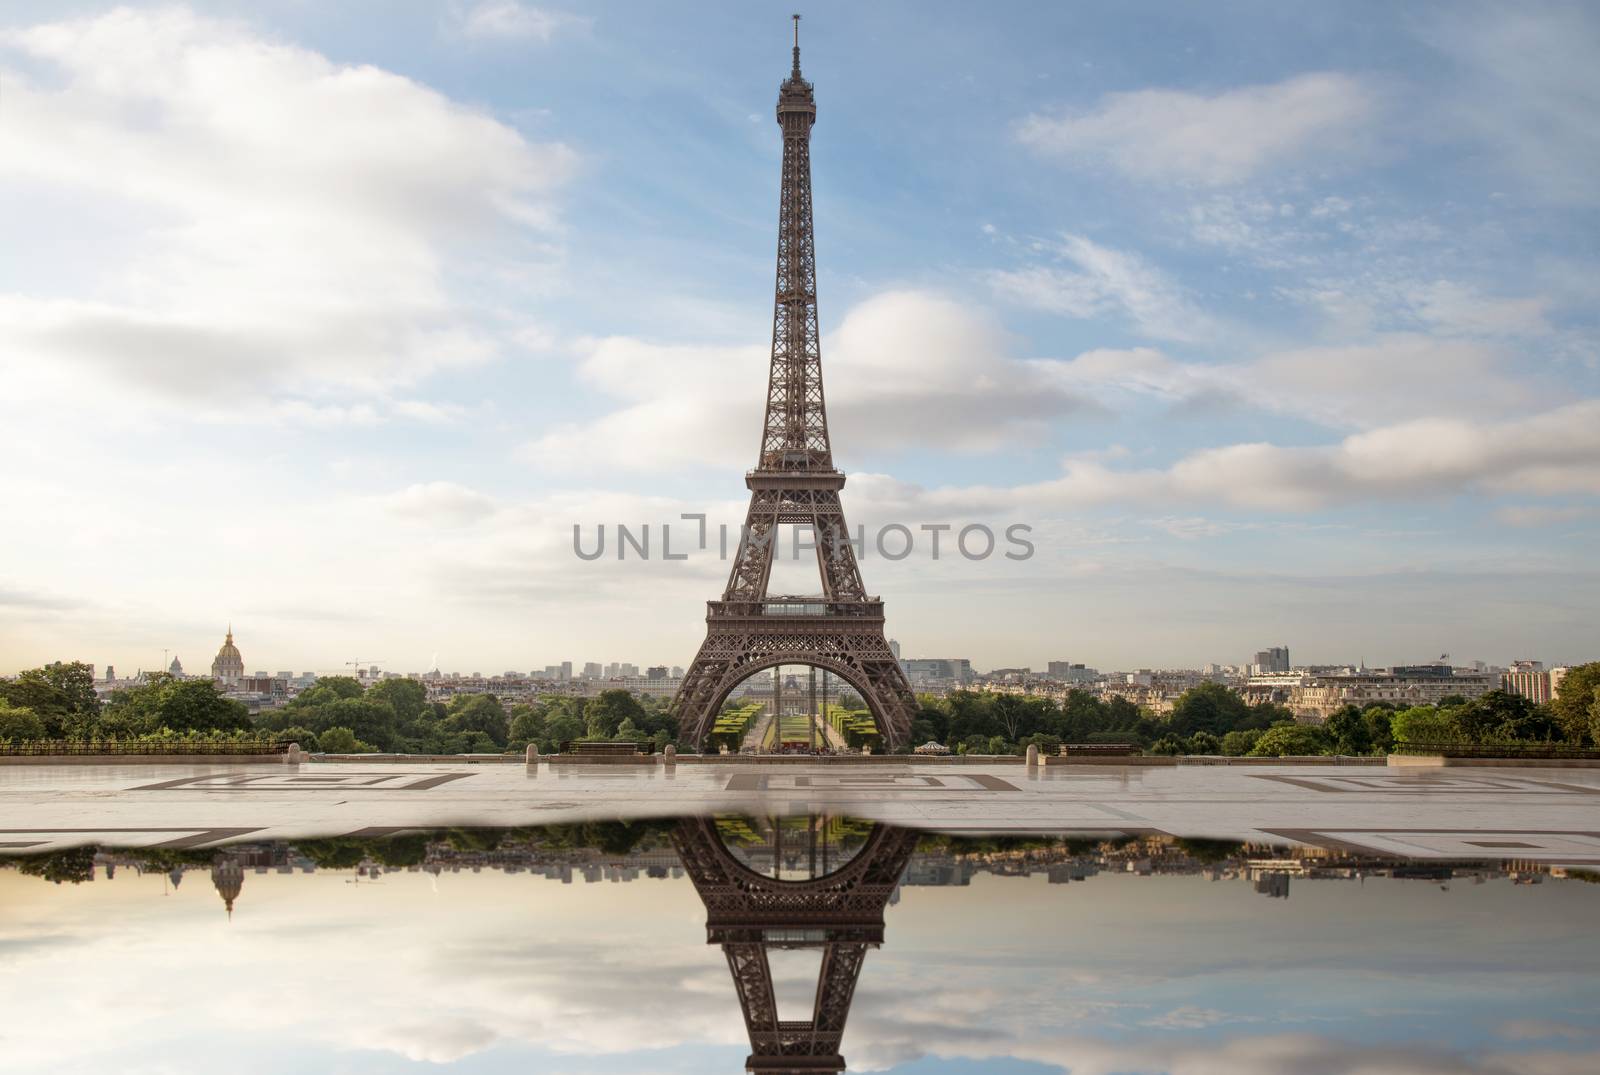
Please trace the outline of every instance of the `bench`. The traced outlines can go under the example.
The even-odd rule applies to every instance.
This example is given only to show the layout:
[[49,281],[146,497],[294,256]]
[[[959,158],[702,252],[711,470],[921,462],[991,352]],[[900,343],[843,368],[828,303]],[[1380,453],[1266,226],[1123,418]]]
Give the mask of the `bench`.
[[658,760],[654,754],[646,752],[647,746],[630,741],[598,741],[594,742],[568,742],[561,744],[561,753],[546,759],[555,765],[574,764],[613,764],[654,766]]
[[632,741],[595,741],[591,742],[577,742],[565,745],[571,750],[564,749],[563,753],[569,753],[579,756],[629,756],[642,753],[640,745]]
[[1082,744],[1063,744],[1060,749],[1060,756],[1086,755],[1105,756],[1130,756],[1140,753],[1140,748],[1130,743],[1086,743]]

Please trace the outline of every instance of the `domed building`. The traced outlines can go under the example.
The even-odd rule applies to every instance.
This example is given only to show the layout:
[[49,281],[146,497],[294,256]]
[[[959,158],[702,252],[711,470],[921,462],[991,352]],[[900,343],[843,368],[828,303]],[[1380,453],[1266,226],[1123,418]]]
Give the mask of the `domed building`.
[[181,679],[185,676],[180,659],[175,655],[169,666],[168,671],[173,678]]
[[219,895],[223,900],[228,917],[231,920],[234,903],[240,894],[244,877],[243,865],[232,855],[218,855],[214,860],[211,873],[211,879]]
[[211,664],[211,677],[225,687],[238,686],[244,675],[244,664],[239,650],[234,643],[230,623],[225,641]]

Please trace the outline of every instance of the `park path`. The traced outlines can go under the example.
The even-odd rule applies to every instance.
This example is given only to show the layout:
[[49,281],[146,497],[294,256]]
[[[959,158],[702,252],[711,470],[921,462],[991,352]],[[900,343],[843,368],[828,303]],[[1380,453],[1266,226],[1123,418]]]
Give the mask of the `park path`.
[[764,712],[760,718],[751,727],[741,742],[740,747],[741,752],[760,752],[768,729],[775,718],[771,713]]

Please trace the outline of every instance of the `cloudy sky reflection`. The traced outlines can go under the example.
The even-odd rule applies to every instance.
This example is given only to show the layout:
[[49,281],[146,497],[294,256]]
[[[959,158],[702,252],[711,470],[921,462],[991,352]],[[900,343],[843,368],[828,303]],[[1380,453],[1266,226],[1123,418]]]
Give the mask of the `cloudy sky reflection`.
[[[920,1073],[1072,1071],[1075,1075],[1318,1072],[1574,1075],[1600,1066],[1600,988],[1592,974],[1600,948],[1590,929],[1600,889],[1568,880],[1521,887],[1509,883],[1295,880],[1289,900],[1264,898],[1244,881],[1103,874],[1085,882],[1051,886],[1042,878],[976,877],[970,887],[906,887],[888,913],[887,944],[867,958],[844,1046],[853,1070]],[[373,881],[335,870],[290,876],[248,873],[231,921],[204,870],[190,871],[179,884],[126,870],[74,887],[0,871],[0,1004],[8,1014],[0,1038],[8,1071],[185,1072],[224,1056],[234,1071],[680,1072],[740,1070],[748,1047],[722,953],[704,943],[704,908],[684,879],[565,885],[528,875],[391,873]]]

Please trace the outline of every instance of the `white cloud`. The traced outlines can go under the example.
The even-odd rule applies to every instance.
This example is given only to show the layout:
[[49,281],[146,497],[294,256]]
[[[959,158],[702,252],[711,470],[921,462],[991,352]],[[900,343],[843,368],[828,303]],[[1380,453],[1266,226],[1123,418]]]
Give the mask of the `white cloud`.
[[1138,255],[1105,247],[1081,236],[1065,233],[1059,243],[1046,246],[1042,249],[1071,268],[1035,265],[1023,269],[991,272],[988,279],[998,296],[1018,304],[1077,319],[1089,319],[1106,315],[1125,317],[1143,335],[1158,339],[1189,341],[1215,334],[1214,319],[1199,309],[1181,287]]
[[1360,500],[1443,498],[1471,492],[1574,493],[1600,495],[1600,401],[1590,400],[1529,416],[1489,422],[1444,418],[1417,419],[1360,432],[1331,445],[1283,446],[1267,443],[1240,443],[1192,452],[1165,468],[1124,469],[1085,459],[1069,459],[1059,479],[1012,487],[982,486],[903,491],[902,498],[946,511],[975,513],[1119,503],[1159,506],[1188,503],[1221,505],[1252,510],[1302,512]]
[[[832,438],[850,452],[934,446],[947,451],[984,452],[1016,443],[1049,419],[1091,406],[1038,364],[1006,356],[1011,342],[984,314],[943,296],[921,291],[892,291],[874,297],[851,309],[836,331],[823,340],[824,379]],[[581,378],[607,396],[626,402],[623,408],[547,432],[522,448],[523,458],[548,468],[663,470],[694,463],[737,468],[752,465],[759,447],[759,419],[768,371],[768,348],[764,345],[718,348],[653,344],[633,338],[615,337],[591,342],[578,370]]]
[[[20,55],[37,76],[6,70],[7,151],[0,159],[0,195],[27,207],[38,285],[0,299],[0,360],[15,370],[57,364],[85,365],[147,390],[196,400],[244,391],[383,390],[446,366],[484,361],[502,348],[494,327],[476,324],[445,268],[451,246],[471,238],[488,251],[553,223],[552,193],[574,168],[575,155],[561,145],[535,145],[505,125],[403,77],[369,66],[339,65],[314,52],[259,35],[249,28],[177,9],[128,10],[5,32],[0,51]],[[70,295],[51,294],[57,269],[74,280]]]
[[1442,418],[1413,420],[1352,435],[1335,445],[1300,448],[1261,444],[1242,444],[1192,453],[1155,480],[1179,497],[1213,499],[1246,507],[1303,510],[1354,499],[1447,496],[1478,489],[1600,493],[1600,401],[1586,401],[1528,417],[1488,423]]
[[1227,367],[1180,362],[1153,348],[1110,349],[1102,348],[1082,353],[1071,359],[1052,362],[1047,366],[1050,375],[1076,391],[1103,394],[1107,391],[1159,397],[1177,401],[1197,394],[1234,390],[1236,379],[1229,375]]
[[1545,295],[1508,296],[1491,293],[1483,288],[1456,280],[1419,276],[1411,272],[1386,272],[1365,261],[1346,276],[1321,276],[1276,288],[1278,294],[1321,315],[1330,334],[1355,339],[1378,330],[1422,331],[1441,339],[1515,339],[1533,343],[1551,335],[1553,328],[1549,318],[1553,300]]
[[397,492],[376,498],[377,507],[398,518],[450,525],[465,525],[482,519],[497,510],[493,498],[452,482],[437,481],[411,485]]
[[1191,1005],[1183,1005],[1152,1018],[1142,1021],[1141,1025],[1167,1030],[1189,1030],[1202,1029],[1227,1023],[1256,1021],[1258,1017],[1234,1015],[1227,1012]]
[[530,40],[547,43],[560,31],[582,24],[583,20],[569,14],[519,3],[514,0],[487,0],[466,11],[458,13],[460,31],[469,38]]
[[1328,427],[1351,429],[1370,428],[1421,417],[1495,417],[1525,411],[1547,396],[1539,378],[1511,373],[1511,356],[1500,348],[1483,342],[1442,339],[1411,333],[1389,333],[1356,344],[1271,351],[1255,359],[1229,363],[1182,362],[1152,348],[1096,349],[1067,360],[1040,363],[1040,367],[1068,391],[1096,398],[1109,409],[1118,410],[1134,397],[1149,397],[1180,405],[1232,404],[1307,419]]
[[1462,335],[1539,335],[1551,330],[1546,316],[1550,303],[1543,297],[1509,298],[1490,296],[1475,288],[1447,280],[1437,280],[1416,288],[1411,296],[1417,315],[1427,323],[1446,333]]
[[1539,379],[1513,372],[1509,356],[1489,344],[1410,333],[1390,333],[1355,344],[1299,348],[1271,353],[1238,368],[1240,387],[1264,407],[1292,412],[1331,426],[1365,428],[1422,416],[1487,416],[1527,410],[1542,398]]
[[[1211,1041],[1186,1038],[1170,1042],[1135,1042],[1076,1037],[1020,1043],[1011,1056],[1056,1066],[1075,1075],[1114,1075],[1129,1072],[1161,1072],[1172,1075],[1280,1075],[1284,1072],[1359,1075],[1573,1075],[1592,1070],[1597,1057],[1592,1053],[1568,1052],[1487,1053],[1472,1055],[1418,1045],[1348,1042],[1307,1034],[1276,1034]],[[977,1051],[959,1050],[960,1055],[985,1055]]]
[[766,372],[766,350],[759,347],[704,347],[661,345],[627,337],[610,337],[591,342],[578,368],[579,377],[609,397],[628,401],[622,408],[554,428],[522,446],[517,454],[525,461],[548,471],[668,471],[696,464],[752,466],[759,444],[759,416]]
[[1336,159],[1355,150],[1363,129],[1377,111],[1377,94],[1360,79],[1336,72],[1304,74],[1275,84],[1232,89],[1212,95],[1156,89],[1105,95],[1095,109],[1086,112],[1028,116],[1018,127],[1019,138],[1030,147],[1056,157],[1101,159],[1128,177],[1150,181],[1172,180],[1211,186],[1239,183],[1263,171],[1309,159]]

